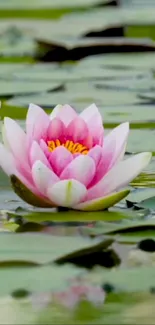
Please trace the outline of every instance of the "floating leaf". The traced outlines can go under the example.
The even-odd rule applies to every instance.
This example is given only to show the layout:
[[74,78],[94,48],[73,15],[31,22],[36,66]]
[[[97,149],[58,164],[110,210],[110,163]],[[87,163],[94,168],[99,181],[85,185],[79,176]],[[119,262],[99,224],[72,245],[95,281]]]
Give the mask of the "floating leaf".
[[[17,290],[22,289],[29,291],[41,292],[62,289],[69,285],[69,281],[74,277],[83,273],[76,267],[69,265],[59,267],[55,265],[51,266],[33,267],[24,267],[6,267],[0,269],[0,287],[1,285],[0,297],[11,293]],[[7,277],[7,282],[6,280]]]
[[[128,195],[127,201],[132,203],[135,204],[133,203],[138,203],[138,204],[143,201],[152,197],[155,195],[155,189],[153,188],[141,188],[143,189],[139,188],[141,189],[137,189],[132,192]],[[147,208],[149,208],[148,206]]]
[[103,241],[95,241],[88,239],[84,239],[77,237],[70,237],[65,236],[60,237],[47,235],[34,233],[22,233],[20,234],[1,234],[0,239],[0,262],[9,261],[25,261],[39,263],[47,263],[60,260],[62,259],[66,262],[71,257],[81,256],[93,252],[98,252],[109,246],[114,240]]
[[103,268],[99,268],[93,271],[90,275],[90,277],[88,274],[88,279],[92,279],[93,283],[100,284],[104,285],[104,283],[108,283],[115,287],[115,291],[120,290],[126,292],[142,292],[150,290],[151,288],[155,286],[154,268],[152,267],[143,267],[139,268],[135,268],[131,269],[124,268],[114,269],[110,271],[103,270]]
[[72,7],[70,8],[77,7],[75,8],[81,7],[85,7],[93,5],[100,5],[98,4],[107,5],[111,3],[111,1],[109,0],[86,0],[84,4],[82,0],[76,0],[76,3],[74,3],[70,0],[65,0],[65,4],[63,0],[54,0],[51,4],[51,1],[49,0],[45,0],[43,3],[42,0],[35,0],[31,1],[29,0],[25,3],[22,3],[18,0],[7,0],[6,4],[2,1],[0,2],[0,6],[1,10],[2,8],[6,10],[10,8],[19,9],[30,9],[47,8]]
[[[65,61],[70,60],[76,61],[88,56],[95,55],[102,53],[113,53],[128,52],[155,51],[155,45],[152,40],[140,39],[119,38],[111,39],[103,38],[99,39],[95,38],[88,38],[86,43],[86,39],[79,39],[72,41],[73,40],[68,40],[61,42],[59,39],[54,42],[43,39],[37,37],[38,49],[38,55],[35,57],[41,61],[48,62],[61,62]],[[39,49],[41,50],[41,54],[39,54]]]
[[[155,109],[154,111],[155,106],[153,105],[130,105],[130,107],[127,103],[126,106],[113,106],[106,108],[103,107],[103,114],[107,124],[117,124],[129,121],[131,125],[134,124],[138,127],[142,124],[149,124],[149,127],[151,127],[151,123],[155,124]],[[149,144],[152,149],[153,149],[153,139],[155,135],[154,130],[141,130],[137,129],[139,130],[131,130],[131,136],[129,133],[129,145],[131,141],[131,139],[138,146],[136,147],[142,148],[141,147]],[[147,138],[148,133],[151,133],[152,143],[148,143],[148,136]],[[144,137],[144,141],[140,142],[141,137]],[[117,85],[117,81],[115,81],[116,86]],[[107,89],[108,93],[109,92],[111,91]],[[124,93],[120,92],[120,95]],[[101,107],[101,111],[102,113],[102,109]],[[105,89],[102,90],[105,91]],[[119,90],[118,93],[119,95]]]
[[[133,83],[137,84],[138,89],[143,86],[146,90],[154,85],[153,74],[151,71],[140,70],[128,69],[118,69],[110,67],[102,67],[102,65],[98,64],[95,56],[94,61],[92,61],[90,66],[84,65],[83,61],[78,62],[78,64],[72,64],[66,63],[60,66],[56,63],[46,63],[46,65],[42,63],[38,63],[25,66],[22,68],[17,70],[12,70],[11,75],[16,77],[18,79],[23,80],[36,81],[41,80],[58,82],[70,82],[74,81],[74,83],[69,84],[72,88],[70,89],[75,89],[78,87],[81,91],[84,86],[86,90],[88,87],[88,83],[85,81],[93,80],[96,87],[96,85],[100,88],[104,88],[104,84],[106,87],[106,83],[115,81],[115,88],[118,88],[119,83],[123,83],[123,81],[132,87]],[[2,73],[5,68],[1,64],[2,68]],[[77,81],[80,83],[76,84],[75,85],[75,81]],[[117,85],[116,83],[117,79]],[[148,83],[145,82],[148,81]]]
[[[146,52],[148,53],[133,53],[111,54],[113,53],[109,54],[100,55],[96,56],[96,64],[100,65],[103,69],[103,67],[108,67],[122,69],[131,68],[136,70],[137,71],[143,70],[144,71],[152,70],[154,71],[155,62],[155,58],[154,53],[149,52],[151,53]],[[90,67],[94,62],[95,64],[94,57],[88,57],[81,61],[81,68],[83,64],[83,68],[85,65],[85,68],[89,66]]]
[[[117,90],[115,89],[121,90],[125,89],[126,90],[138,92],[140,92],[140,91],[144,92],[151,89],[151,88],[154,89],[155,87],[155,82],[153,78],[149,78],[145,77],[147,78],[142,78],[139,80],[138,78],[132,79],[132,82],[129,77],[129,79],[117,80],[111,80],[97,81],[96,83],[96,87],[100,89],[106,89],[104,88],[110,89]],[[148,105],[148,109],[150,108]],[[140,108],[143,109],[143,107]],[[145,110],[144,113],[145,115]],[[131,108],[132,110],[132,107]],[[135,108],[136,110],[136,107]]]
[[2,97],[6,96],[5,97],[14,95],[27,94],[40,93],[40,92],[56,90],[57,89],[61,87],[60,83],[51,83],[36,81],[35,83],[33,82],[28,81],[10,80],[2,80],[1,78],[0,83],[0,96]]
[[153,219],[145,219],[147,220],[128,221],[122,221],[120,224],[112,223],[101,222],[97,225],[91,229],[89,229],[89,233],[93,236],[106,235],[110,236],[114,236],[114,238],[117,242],[130,243],[136,243],[143,239],[150,238],[154,239],[155,237],[155,220]]
[[17,96],[12,99],[7,101],[6,104],[11,106],[28,107],[29,102],[34,102],[43,107],[44,108],[53,108],[59,103],[65,104],[67,102],[72,106],[79,111],[82,111],[84,107],[87,107],[90,103],[95,102],[100,108],[102,114],[102,107],[104,112],[104,106],[125,105],[139,104],[140,100],[135,93],[133,93],[126,91],[120,91],[120,92],[112,90],[99,90],[87,85],[87,88],[83,87],[83,89],[75,89],[76,83],[74,86],[74,92],[73,87],[65,91],[55,92],[51,93],[44,93],[36,95],[22,96]]
[[21,208],[18,208],[14,211],[8,210],[6,211],[9,217],[21,217],[25,220],[31,222],[38,223],[47,222],[45,221],[52,222],[64,222],[62,223],[69,222],[85,222],[102,221],[100,220],[107,221],[118,221],[124,219],[128,219],[138,218],[139,214],[135,211],[130,211],[129,209],[119,210],[111,209],[108,211],[90,212],[74,211],[70,210],[66,211],[55,211],[55,209],[47,211],[47,209],[33,209],[33,210]]
[[139,98],[146,100],[151,100],[149,101],[155,102],[155,98],[154,89],[153,91],[140,93],[138,94]]
[[153,197],[150,197],[138,203],[137,206],[141,208],[145,208],[155,210],[155,196],[151,196]]

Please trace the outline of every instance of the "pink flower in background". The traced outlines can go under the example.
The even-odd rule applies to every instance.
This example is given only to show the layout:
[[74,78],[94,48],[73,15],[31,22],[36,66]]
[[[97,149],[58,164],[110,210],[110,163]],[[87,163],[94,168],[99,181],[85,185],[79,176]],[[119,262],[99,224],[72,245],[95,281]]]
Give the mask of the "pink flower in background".
[[76,285],[72,285],[68,288],[63,291],[47,292],[39,293],[35,293],[30,296],[31,302],[32,302],[32,306],[38,311],[47,307],[53,304],[58,304],[70,309],[74,309],[79,303],[83,301],[87,301],[89,302],[96,307],[103,307],[106,296],[105,292],[101,287],[96,285],[92,285],[88,283],[84,284],[84,283],[77,282],[77,284]]
[[78,115],[75,110],[68,105],[63,106],[59,105],[55,107],[50,116],[45,113],[40,107],[30,104],[26,120],[26,131],[22,130],[20,126],[13,120],[6,117],[4,121],[2,136],[4,144],[0,144],[0,166],[11,178],[15,192],[22,198],[29,203],[36,206],[47,207],[61,206],[79,210],[92,211],[105,209],[115,204],[128,194],[127,190],[121,191],[119,190],[125,186],[141,172],[147,165],[151,158],[151,153],[147,152],[138,154],[122,161],[125,151],[129,129],[129,123],[124,123],[113,129],[108,135],[104,136],[104,131],[102,123],[102,119],[97,107],[93,104],[85,109],[82,113]]
[[104,291],[100,286],[96,286],[88,284],[78,284],[77,282],[77,285],[72,286],[67,290],[61,292],[57,292],[53,293],[53,300],[58,303],[60,303],[66,307],[69,308],[73,308],[79,303],[82,301],[88,301],[97,307],[102,307],[106,296]]

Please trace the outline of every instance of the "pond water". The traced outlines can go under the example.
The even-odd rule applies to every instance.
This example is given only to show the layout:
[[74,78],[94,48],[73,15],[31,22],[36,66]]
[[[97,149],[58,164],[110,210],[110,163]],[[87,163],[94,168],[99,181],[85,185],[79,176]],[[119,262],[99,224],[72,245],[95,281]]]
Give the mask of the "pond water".
[[31,102],[42,106],[48,114],[55,105],[69,103],[79,112],[94,102],[99,108],[103,119],[106,134],[117,125],[126,121],[130,121],[130,131],[125,157],[144,151],[151,151],[153,155],[152,161],[129,186],[130,195],[109,210],[97,212],[82,212],[62,210],[36,209],[20,200],[13,192],[8,177],[0,170],[0,324],[138,324],[154,324],[155,260],[155,106],[155,2],[135,0],[131,2],[121,0],[119,7],[113,0],[74,0],[34,0],[23,2],[16,0],[0,0],[0,97],[2,104],[0,111],[0,123],[2,127],[4,117],[8,116],[14,119],[25,129],[25,119],[28,106]]

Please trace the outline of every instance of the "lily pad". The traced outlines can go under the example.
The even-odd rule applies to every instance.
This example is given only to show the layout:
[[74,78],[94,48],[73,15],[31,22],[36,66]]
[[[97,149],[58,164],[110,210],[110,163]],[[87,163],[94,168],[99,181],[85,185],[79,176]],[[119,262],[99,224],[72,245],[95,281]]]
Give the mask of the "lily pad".
[[144,200],[143,200],[137,204],[138,207],[143,208],[148,208],[152,210],[155,210],[155,196],[152,196],[148,198]]
[[13,72],[16,72],[24,69],[25,68],[26,70],[29,65],[28,64],[16,63],[10,63],[8,64],[4,63],[0,63],[0,77],[6,78],[7,75],[7,77],[11,75],[12,75]]
[[[102,113],[102,107],[108,106],[121,105],[127,105],[138,104],[143,100],[138,99],[135,93],[129,93],[128,91],[124,91],[104,90],[99,90],[92,87],[88,89],[84,87],[82,91],[77,89],[73,93],[73,88],[65,92],[61,92],[61,91],[50,94],[51,93],[43,93],[39,95],[19,96],[7,101],[6,104],[12,106],[27,107],[30,102],[34,102],[39,105],[45,108],[52,108],[59,103],[63,104],[68,103],[74,107],[79,111],[82,111],[84,107],[90,105],[90,103],[95,102],[97,106],[101,108]],[[75,89],[75,84],[74,87]]]
[[135,203],[139,203],[138,204],[145,201],[154,196],[155,196],[155,188],[143,188],[145,189],[141,188],[143,189],[137,189],[133,191],[133,192],[128,195],[127,201]]
[[111,89],[116,89],[121,90],[125,89],[126,90],[138,92],[141,91],[143,92],[148,91],[151,89],[155,89],[155,80],[152,78],[146,78],[140,79],[136,78],[138,79],[131,79],[133,80],[128,79],[118,80],[108,80],[100,82],[96,82],[96,87],[100,89],[106,89],[104,88]]
[[138,94],[139,98],[146,99],[144,100],[149,100],[153,102],[155,102],[155,96],[154,91],[149,91],[151,92],[146,92],[140,93]]
[[107,4],[111,2],[110,0],[86,0],[84,4],[82,1],[83,0],[79,0],[74,3],[70,0],[65,1],[65,3],[64,4],[63,0],[54,0],[51,4],[51,1],[49,0],[45,0],[43,3],[42,0],[35,0],[31,1],[29,0],[25,3],[22,3],[18,0],[7,0],[7,1],[5,4],[2,0],[0,3],[0,8],[7,9],[11,9],[9,8],[16,9],[30,9],[37,8],[35,9],[42,8],[53,8],[69,7],[73,8],[74,7],[84,7],[93,5],[104,4],[102,5]]
[[2,80],[1,78],[0,83],[0,97],[5,97],[14,95],[25,94],[29,94],[38,93],[46,91],[50,91],[57,90],[62,85],[59,83],[47,83],[43,82],[43,83],[39,81],[40,82],[33,82],[14,80]]
[[110,53],[133,52],[139,52],[144,51],[148,52],[151,51],[155,51],[155,45],[153,41],[148,39],[141,39],[117,38],[113,39],[103,38],[99,39],[95,38],[89,38],[86,40],[84,39],[68,40],[61,42],[59,39],[51,42],[45,39],[46,38],[42,39],[38,37],[37,39],[38,47],[38,55],[35,57],[41,61],[48,62],[61,62],[69,60],[73,60],[76,61],[88,56],[95,55],[102,53]]
[[[101,113],[103,109],[103,111],[104,117],[107,124],[117,124],[122,123],[128,121],[131,125],[134,124],[138,127],[139,124],[149,124],[151,128],[151,123],[155,123],[155,109],[154,111],[155,106],[153,105],[127,105],[125,106],[112,106],[107,108],[102,106]],[[152,137],[154,137],[154,132],[151,131],[153,130],[131,130],[129,136],[129,143],[131,138],[131,136],[134,142],[139,141],[139,142],[142,137],[142,132],[143,132],[145,139],[143,139],[147,142],[148,138],[146,135],[148,132],[152,133]],[[141,145],[146,145],[142,140],[139,144],[138,142],[139,149]],[[151,143],[147,143],[146,147],[147,146]],[[137,135],[138,133],[139,137],[135,135]],[[117,82],[116,80],[116,84],[117,86]],[[103,89],[104,93],[105,89]],[[145,150],[144,148],[141,150]],[[109,91],[108,88],[107,91]],[[119,90],[118,93],[119,95]],[[132,135],[133,132],[133,137]]]
[[[59,267],[55,265],[50,266],[34,267],[26,267],[0,268],[0,282],[1,288],[0,295],[2,296],[10,294],[14,291],[21,289],[24,289],[28,291],[42,292],[61,289],[62,290],[68,285],[67,281],[70,281],[74,277],[82,273],[78,268],[70,265],[63,266]],[[5,280],[7,276],[7,281]]]
[[[134,69],[138,71],[142,69],[143,71],[145,70],[146,71],[150,70],[154,71],[155,62],[155,58],[154,53],[150,53],[146,52],[148,53],[132,53],[114,54],[110,54],[98,55],[96,58],[96,62],[101,65],[102,69],[103,67],[120,68],[118,69],[126,68],[130,68]],[[84,59],[83,59],[81,63],[84,67],[91,66],[91,64],[94,64],[94,57],[88,57]]]
[[140,214],[136,211],[131,211],[128,209],[121,210],[111,209],[108,211],[91,212],[73,211],[70,210],[66,211],[56,211],[56,209],[52,209],[48,211],[44,209],[33,209],[33,210],[21,208],[17,208],[15,211],[9,210],[6,211],[7,215],[13,218],[18,217],[20,217],[27,221],[35,223],[50,222],[57,222],[59,223],[64,222],[62,223],[69,222],[81,222],[86,223],[84,222],[105,221],[110,222],[114,221],[118,221],[123,219],[138,218]]
[[0,239],[1,244],[0,247],[0,259],[2,266],[4,262],[12,261],[13,263],[20,262],[31,262],[41,264],[57,261],[62,259],[65,261],[69,260],[70,257],[82,256],[89,252],[90,255],[92,251],[93,252],[101,251],[108,246],[108,243],[111,244],[113,240],[109,242],[95,240],[95,241],[88,239],[84,239],[77,237],[64,237],[50,236],[42,234],[32,233],[27,234],[25,233],[17,234],[13,234],[1,234]]
[[3,56],[28,56],[32,56],[32,58],[35,52],[36,48],[35,40],[34,42],[33,38],[26,34],[16,27],[12,26],[7,28],[0,33],[0,55]]
[[101,225],[101,223],[97,226],[92,229],[89,229],[89,233],[93,235],[93,236],[104,235],[118,235],[123,234],[123,236],[127,235],[128,236],[130,234],[136,236],[140,231],[140,235],[141,237],[143,232],[143,237],[147,236],[147,231],[149,231],[149,237],[151,233],[151,237],[155,237],[155,220],[153,219],[147,219],[145,220],[141,220],[123,221],[119,224],[109,223],[103,222]]
[[114,286],[116,290],[121,290],[125,292],[142,292],[147,291],[153,287],[155,286],[154,268],[152,267],[140,267],[142,268],[125,269],[127,268],[121,269],[114,269],[109,272],[105,271],[101,268],[95,271],[90,274],[90,278],[94,280],[94,282],[100,284],[109,283],[113,286]]
[[[154,84],[153,75],[151,72],[131,70],[127,69],[116,69],[104,68],[100,66],[93,64],[90,69],[79,64],[74,65],[64,64],[59,67],[58,68],[57,63],[46,63],[46,65],[37,63],[38,64],[34,64],[28,65],[16,71],[12,71],[12,75],[21,80],[41,81],[44,80],[58,81],[62,82],[65,81],[69,83],[68,85],[69,86],[75,87],[73,83],[70,86],[70,82],[75,81],[80,81],[76,86],[80,87],[88,87],[86,80],[95,80],[94,87],[102,88],[106,87],[106,84],[111,83],[117,80],[119,87],[119,81],[122,82],[122,78],[127,85],[127,81],[131,88],[134,82],[138,86],[140,87],[136,90],[141,90],[145,85],[145,90],[149,90],[149,84],[151,88]],[[115,83],[115,89],[117,86]],[[96,62],[95,57],[94,60]],[[125,87],[125,85],[122,86]]]

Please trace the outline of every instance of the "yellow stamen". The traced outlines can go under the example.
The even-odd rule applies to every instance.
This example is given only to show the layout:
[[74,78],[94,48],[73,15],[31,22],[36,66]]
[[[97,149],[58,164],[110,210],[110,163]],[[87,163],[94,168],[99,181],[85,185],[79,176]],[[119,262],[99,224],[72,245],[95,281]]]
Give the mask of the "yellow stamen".
[[73,141],[68,140],[64,143],[60,143],[62,142],[58,139],[54,140],[56,141],[51,140],[53,141],[49,141],[47,142],[48,148],[48,149],[50,152],[54,151],[57,147],[62,146],[63,146],[69,151],[73,154],[76,153],[80,153],[86,155],[88,152],[89,151],[87,147],[82,145],[83,144],[78,143],[74,143]]
[[56,139],[55,144],[56,142],[56,147],[60,146],[61,145],[60,140]]

